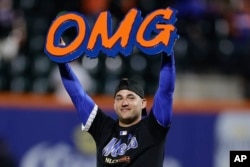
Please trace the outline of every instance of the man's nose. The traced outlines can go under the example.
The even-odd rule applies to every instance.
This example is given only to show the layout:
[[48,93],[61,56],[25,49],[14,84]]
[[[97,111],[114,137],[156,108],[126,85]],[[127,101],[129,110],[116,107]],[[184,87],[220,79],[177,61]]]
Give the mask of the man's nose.
[[124,105],[128,105],[128,103],[127,99],[123,99],[122,102],[123,107]]

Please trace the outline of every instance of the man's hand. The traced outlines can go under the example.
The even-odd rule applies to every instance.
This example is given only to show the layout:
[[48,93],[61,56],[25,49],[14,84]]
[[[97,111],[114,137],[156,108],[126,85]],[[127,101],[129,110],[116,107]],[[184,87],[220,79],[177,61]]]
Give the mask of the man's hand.
[[61,46],[65,46],[66,44],[62,38],[60,38],[60,44]]

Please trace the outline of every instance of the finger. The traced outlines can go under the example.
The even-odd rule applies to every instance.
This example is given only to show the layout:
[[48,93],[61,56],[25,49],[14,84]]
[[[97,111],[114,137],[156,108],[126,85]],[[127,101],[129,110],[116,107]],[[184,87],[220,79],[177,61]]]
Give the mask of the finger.
[[60,38],[60,45],[65,46],[66,44],[62,38]]

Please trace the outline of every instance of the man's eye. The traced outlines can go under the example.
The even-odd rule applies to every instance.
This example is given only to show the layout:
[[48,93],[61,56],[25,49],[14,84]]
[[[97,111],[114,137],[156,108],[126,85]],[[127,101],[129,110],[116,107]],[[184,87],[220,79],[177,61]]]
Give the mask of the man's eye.
[[122,100],[122,98],[118,97],[115,99],[118,101]]
[[131,100],[135,99],[135,97],[133,96],[129,96],[128,99]]

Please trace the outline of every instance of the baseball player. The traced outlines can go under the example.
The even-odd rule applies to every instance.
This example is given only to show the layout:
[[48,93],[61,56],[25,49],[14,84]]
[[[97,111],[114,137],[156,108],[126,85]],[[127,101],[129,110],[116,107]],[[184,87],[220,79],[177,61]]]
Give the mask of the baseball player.
[[76,109],[80,116],[83,130],[89,132],[93,137],[96,143],[97,149],[97,167],[106,167],[110,166],[121,167],[162,167],[164,158],[164,148],[166,136],[170,127],[172,115],[172,106],[175,81],[175,71],[174,54],[168,56],[163,54],[161,56],[161,65],[159,79],[159,86],[154,97],[154,101],[149,113],[146,112],[146,102],[147,104],[142,86],[135,81],[125,78],[121,79],[114,91],[114,109],[119,119],[115,120],[107,115],[102,110],[86,92],[78,80],[68,63],[58,64],[60,73],[64,86],[68,93]]

